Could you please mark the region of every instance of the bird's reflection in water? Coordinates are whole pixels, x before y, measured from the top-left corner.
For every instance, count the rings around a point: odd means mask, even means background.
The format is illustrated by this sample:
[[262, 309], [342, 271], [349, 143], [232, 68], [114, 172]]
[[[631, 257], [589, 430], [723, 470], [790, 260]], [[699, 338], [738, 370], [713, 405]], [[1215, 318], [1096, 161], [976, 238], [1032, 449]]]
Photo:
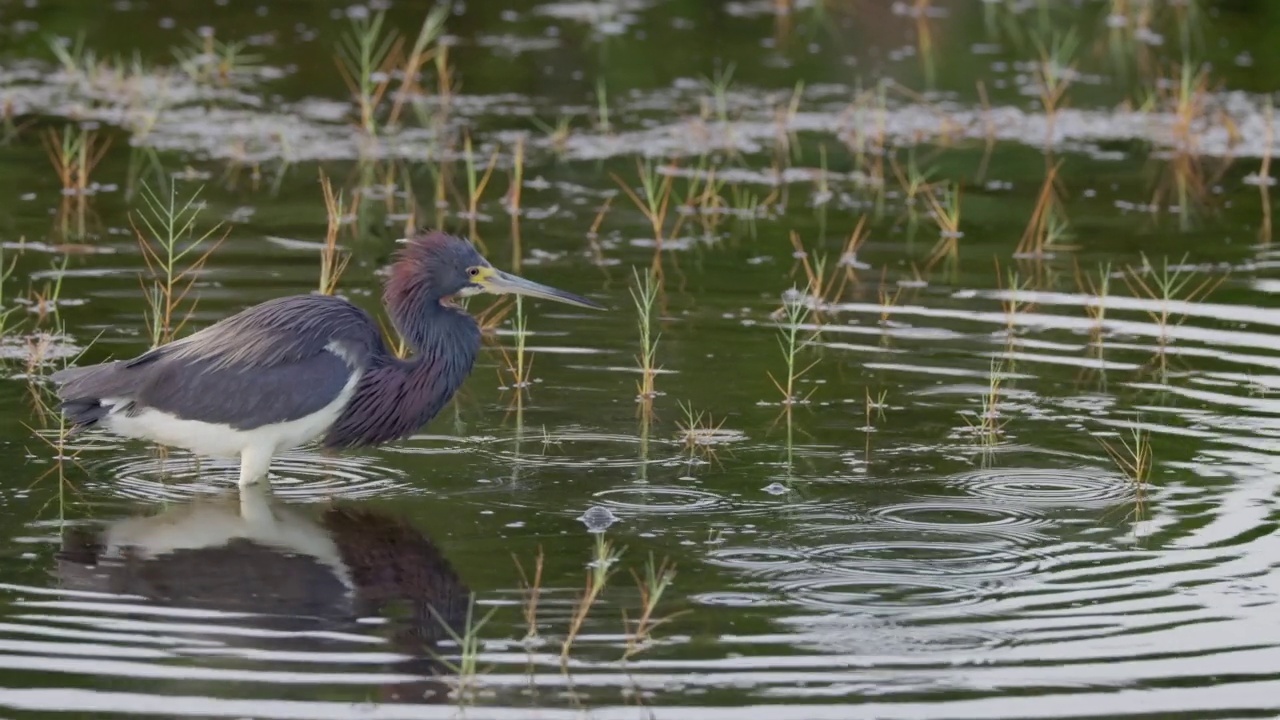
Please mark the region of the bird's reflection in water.
[[[441, 701], [447, 696], [447, 686], [434, 678], [448, 671], [432, 654], [440, 642], [451, 638], [447, 627], [463, 635], [470, 592], [431, 540], [402, 517], [348, 503], [314, 508], [278, 502], [263, 482], [234, 493], [200, 498], [150, 514], [121, 518], [97, 527], [73, 527], [64, 532], [56, 575], [64, 588], [119, 595], [133, 618], [174, 622], [170, 608], [196, 611], [198, 617], [179, 619], [184, 632], [220, 637], [220, 624], [234, 629], [235, 642], [252, 642], [255, 650], [292, 653], [327, 652], [352, 646], [334, 638], [357, 636], [385, 639], [395, 659], [391, 673], [423, 676], [423, 681], [382, 685], [378, 693], [383, 700], [408, 702]], [[364, 643], [362, 652], [378, 648]]]

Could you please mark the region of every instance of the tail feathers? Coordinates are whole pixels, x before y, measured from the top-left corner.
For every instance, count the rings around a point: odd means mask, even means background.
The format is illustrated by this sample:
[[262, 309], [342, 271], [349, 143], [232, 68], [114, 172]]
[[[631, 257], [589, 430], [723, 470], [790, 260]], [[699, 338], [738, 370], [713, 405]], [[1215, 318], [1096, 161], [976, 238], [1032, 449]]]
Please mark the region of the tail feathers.
[[85, 398], [65, 401], [60, 404], [60, 409], [70, 422], [72, 426], [68, 432], [72, 433], [89, 427], [95, 424], [108, 414], [109, 408], [96, 399]]
[[102, 404], [105, 398], [119, 399], [131, 397], [136, 390], [137, 373], [131, 373], [119, 360], [92, 366], [67, 368], [52, 374], [50, 378], [58, 387], [57, 392], [61, 401], [60, 408], [72, 425], [73, 432], [96, 424], [111, 411], [112, 406]]

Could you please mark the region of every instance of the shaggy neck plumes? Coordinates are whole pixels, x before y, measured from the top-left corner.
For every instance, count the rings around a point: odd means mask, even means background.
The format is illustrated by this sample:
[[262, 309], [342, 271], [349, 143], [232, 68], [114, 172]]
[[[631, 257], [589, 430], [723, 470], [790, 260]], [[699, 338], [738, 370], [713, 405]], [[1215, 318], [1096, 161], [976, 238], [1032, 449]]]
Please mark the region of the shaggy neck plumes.
[[455, 324], [460, 320], [469, 321], [457, 308], [442, 306], [442, 296], [431, 288], [428, 277], [412, 268], [397, 264], [384, 290], [384, 302], [396, 328], [417, 354], [435, 355], [433, 346], [440, 339], [440, 331]]

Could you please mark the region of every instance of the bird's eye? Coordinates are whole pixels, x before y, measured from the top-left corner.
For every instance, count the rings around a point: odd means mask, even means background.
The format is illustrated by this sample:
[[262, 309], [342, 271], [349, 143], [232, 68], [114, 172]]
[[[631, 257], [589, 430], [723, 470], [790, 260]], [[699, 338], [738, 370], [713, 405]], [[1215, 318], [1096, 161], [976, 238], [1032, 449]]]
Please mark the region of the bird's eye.
[[477, 267], [472, 267], [467, 270], [470, 277], [477, 277], [480, 273], [480, 269]]

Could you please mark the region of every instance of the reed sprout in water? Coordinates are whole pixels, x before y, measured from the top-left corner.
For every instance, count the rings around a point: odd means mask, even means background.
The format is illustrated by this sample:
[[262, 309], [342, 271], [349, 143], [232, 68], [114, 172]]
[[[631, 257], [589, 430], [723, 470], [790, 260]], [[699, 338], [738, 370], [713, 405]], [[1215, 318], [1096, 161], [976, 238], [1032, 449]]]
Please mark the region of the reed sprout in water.
[[350, 221], [353, 209], [344, 201], [344, 193], [340, 190], [335, 193], [329, 178], [321, 170], [320, 177], [327, 217], [327, 226], [325, 240], [321, 252], [319, 292], [328, 295], [334, 294], [339, 280], [350, 261], [350, 253], [339, 248], [338, 237], [342, 225]]
[[637, 169], [643, 195], [643, 199], [628, 185], [615, 175], [614, 179], [640, 210], [650, 224], [656, 245], [654, 260], [654, 267], [660, 269], [667, 214], [669, 210], [672, 193], [672, 178], [670, 174], [660, 173], [652, 162], [637, 160]]
[[15, 307], [6, 307], [4, 300], [8, 283], [12, 277], [16, 266], [17, 258], [13, 258], [7, 265], [4, 261], [4, 248], [0, 245], [0, 338], [14, 328], [9, 323], [10, 315], [19, 309]]
[[1008, 267], [1003, 284], [1001, 281], [1000, 265], [997, 259], [996, 264], [996, 280], [998, 286], [1002, 284], [1005, 292], [1001, 302], [1006, 318], [1006, 330], [1011, 338], [1019, 322], [1018, 316], [1032, 307], [1031, 303], [1023, 297], [1023, 293], [1031, 289], [1033, 281], [1029, 278], [1021, 279], [1017, 270]]
[[627, 645], [622, 660], [628, 659], [642, 650], [651, 637], [653, 630], [673, 617], [655, 618], [655, 611], [663, 596], [674, 581], [676, 575], [675, 564], [665, 557], [661, 562], [656, 562], [651, 552], [646, 561], [643, 577], [631, 569], [640, 597], [640, 612], [634, 623], [634, 631], [624, 611], [623, 616], [627, 634]]
[[604, 533], [594, 533], [595, 541], [592, 560], [589, 564], [585, 577], [584, 589], [574, 607], [567, 634], [562, 644], [560, 659], [562, 666], [566, 664], [574, 642], [580, 633], [590, 610], [599, 599], [614, 571], [614, 566], [620, 558], [622, 551], [615, 548], [612, 541], [605, 538]]
[[924, 196], [929, 206], [931, 214], [939, 229], [939, 240], [932, 251], [926, 264], [930, 268], [944, 260], [954, 264], [959, 255], [959, 239], [964, 235], [960, 229], [961, 207], [961, 186], [957, 183], [951, 183], [939, 189], [933, 189]]
[[1068, 224], [1062, 200], [1059, 176], [1061, 161], [1048, 166], [1045, 178], [1040, 189], [1032, 216], [1015, 250], [1015, 257], [1045, 258], [1058, 249], [1067, 249], [1062, 242], [1068, 235]]
[[1008, 421], [1001, 419], [1001, 406], [1004, 377], [1003, 362], [993, 356], [988, 377], [988, 388], [981, 398], [976, 421], [971, 419], [966, 415], [963, 419], [969, 427], [978, 437], [984, 448], [990, 449], [998, 442]]
[[92, 173], [105, 156], [111, 143], [109, 138], [102, 139], [95, 130], [82, 128], [74, 125], [66, 125], [62, 130], [50, 129], [44, 134], [45, 149], [58, 175], [64, 195], [74, 195], [82, 198], [88, 194]]
[[1153, 458], [1149, 432], [1140, 427], [1140, 417], [1130, 429], [1129, 436], [1120, 435], [1118, 443], [1114, 444], [1098, 437], [1098, 440], [1104, 450], [1135, 490], [1136, 511], [1140, 516], [1144, 507]]
[[1086, 273], [1081, 272], [1077, 264], [1075, 269], [1076, 283], [1081, 294], [1086, 295], [1085, 308], [1086, 312], [1092, 321], [1091, 333], [1096, 343], [1100, 340], [1106, 317], [1107, 302], [1110, 292], [1111, 262], [1103, 262], [1098, 265], [1096, 277]]
[[865, 427], [869, 430], [874, 428], [874, 420], [883, 420], [885, 417], [885, 411], [887, 404], [888, 390], [881, 389], [873, 396], [869, 387], [864, 387], [864, 401]]
[[168, 200], [163, 200], [144, 184], [141, 195], [146, 207], [141, 211], [129, 214], [146, 266], [146, 274], [140, 277], [148, 307], [146, 314], [152, 348], [164, 344], [174, 339], [195, 310], [196, 298], [187, 303], [187, 297], [211, 255], [227, 235], [214, 239], [215, 233], [223, 226], [220, 222], [197, 236], [196, 225], [202, 208], [198, 189], [185, 201], [178, 201], [176, 187], [171, 186]]
[[528, 317], [523, 311], [522, 299], [517, 296], [514, 300], [514, 316], [512, 322], [513, 333], [515, 340], [515, 349], [514, 358], [507, 356], [504, 349], [503, 352], [506, 368], [511, 377], [511, 386], [518, 390], [526, 388], [531, 384], [531, 373], [533, 361], [533, 355], [527, 352], [526, 348], [528, 335], [527, 325]]
[[187, 45], [173, 48], [173, 53], [180, 69], [195, 83], [229, 87], [237, 76], [249, 73], [263, 60], [263, 56], [247, 52], [248, 43], [244, 41], [222, 41], [217, 39], [214, 32], [210, 31], [199, 34], [187, 31]]
[[642, 277], [639, 271], [633, 268], [634, 285], [629, 290], [637, 311], [637, 323], [640, 339], [640, 352], [636, 359], [641, 373], [641, 379], [637, 384], [637, 396], [644, 403], [656, 397], [655, 380], [658, 369], [656, 358], [657, 346], [660, 334], [655, 332], [654, 323], [655, 306], [659, 290], [659, 286], [653, 271], [646, 271]]
[[352, 18], [350, 31], [340, 40], [335, 61], [341, 76], [357, 103], [360, 126], [366, 136], [372, 138], [378, 135], [377, 109], [391, 84], [392, 71], [404, 40], [393, 30], [384, 34], [385, 11], [379, 11], [370, 15], [358, 15]]
[[1073, 29], [1064, 34], [1054, 33], [1047, 48], [1037, 37], [1036, 44], [1040, 58], [1035, 73], [1040, 86], [1040, 100], [1047, 119], [1046, 146], [1053, 142], [1055, 122], [1059, 111], [1064, 105], [1065, 95], [1071, 83], [1075, 65], [1072, 59], [1079, 44]]
[[534, 564], [532, 579], [526, 572], [518, 557], [513, 554], [513, 558], [517, 567], [523, 592], [522, 615], [526, 625], [525, 643], [538, 639], [538, 612], [539, 602], [542, 592], [542, 584], [545, 556], [541, 545], [539, 545]]
[[478, 172], [471, 136], [468, 132], [464, 139], [464, 158], [468, 189], [467, 212], [470, 239], [478, 245], [482, 252], [486, 251], [485, 245], [478, 235], [477, 225], [479, 214], [479, 204], [496, 167], [498, 159], [498, 148], [494, 149], [482, 175]]
[[482, 646], [480, 631], [496, 612], [497, 608], [492, 608], [482, 618], [475, 619], [475, 597], [472, 593], [469, 597], [465, 625], [461, 635], [443, 618], [433, 605], [428, 605], [428, 609], [458, 648], [458, 658], [455, 662], [442, 657], [433, 651], [429, 651], [451, 672], [455, 686], [452, 696], [459, 701], [466, 702], [473, 700], [476, 694], [479, 671], [479, 657]]
[[[434, 60], [445, 58], [445, 48], [437, 43], [444, 32], [444, 24], [450, 12], [450, 7], [448, 3], [438, 5], [428, 12], [400, 70], [402, 81], [394, 97], [388, 116], [387, 124], [393, 126], [397, 124], [403, 108], [412, 96], [426, 94], [419, 78], [425, 66]], [[448, 82], [447, 66], [441, 70], [442, 80]]]
[[707, 411], [695, 410], [691, 404], [680, 402], [679, 406], [683, 415], [683, 420], [677, 421], [679, 436], [692, 460], [697, 455], [701, 455], [707, 458], [713, 458], [715, 454], [714, 446], [720, 430], [724, 426], [725, 418], [716, 423]]
[[784, 380], [780, 381], [769, 371], [768, 376], [782, 396], [782, 405], [787, 408], [799, 403], [807, 402], [809, 397], [800, 398], [797, 394], [796, 385], [800, 378], [817, 364], [817, 360], [802, 368], [800, 366], [800, 353], [812, 342], [813, 336], [803, 337], [804, 325], [812, 312], [805, 301], [809, 294], [807, 289], [805, 293], [788, 293], [789, 297], [784, 297], [784, 305], [781, 311], [783, 321], [779, 326], [778, 342], [783, 356], [786, 371]]
[[1143, 253], [1141, 269], [1126, 266], [1125, 282], [1133, 293], [1158, 303], [1156, 310], [1148, 310], [1148, 315], [1159, 328], [1162, 345], [1166, 341], [1170, 323], [1177, 319], [1175, 324], [1181, 325], [1187, 315], [1174, 311], [1174, 304], [1190, 304], [1203, 301], [1225, 280], [1225, 276], [1206, 277], [1193, 284], [1197, 274], [1196, 270], [1185, 267], [1188, 256], [1184, 255], [1180, 264], [1171, 267], [1167, 258], [1163, 259], [1160, 269], [1156, 269]]
[[[730, 63], [722, 69], [717, 69], [711, 78], [704, 77], [701, 81], [702, 85], [710, 94], [715, 116], [721, 123], [727, 125], [729, 121], [728, 102], [728, 94], [731, 87], [735, 69], [735, 63]], [[711, 115], [710, 109], [704, 99], [702, 114], [704, 119]]]

